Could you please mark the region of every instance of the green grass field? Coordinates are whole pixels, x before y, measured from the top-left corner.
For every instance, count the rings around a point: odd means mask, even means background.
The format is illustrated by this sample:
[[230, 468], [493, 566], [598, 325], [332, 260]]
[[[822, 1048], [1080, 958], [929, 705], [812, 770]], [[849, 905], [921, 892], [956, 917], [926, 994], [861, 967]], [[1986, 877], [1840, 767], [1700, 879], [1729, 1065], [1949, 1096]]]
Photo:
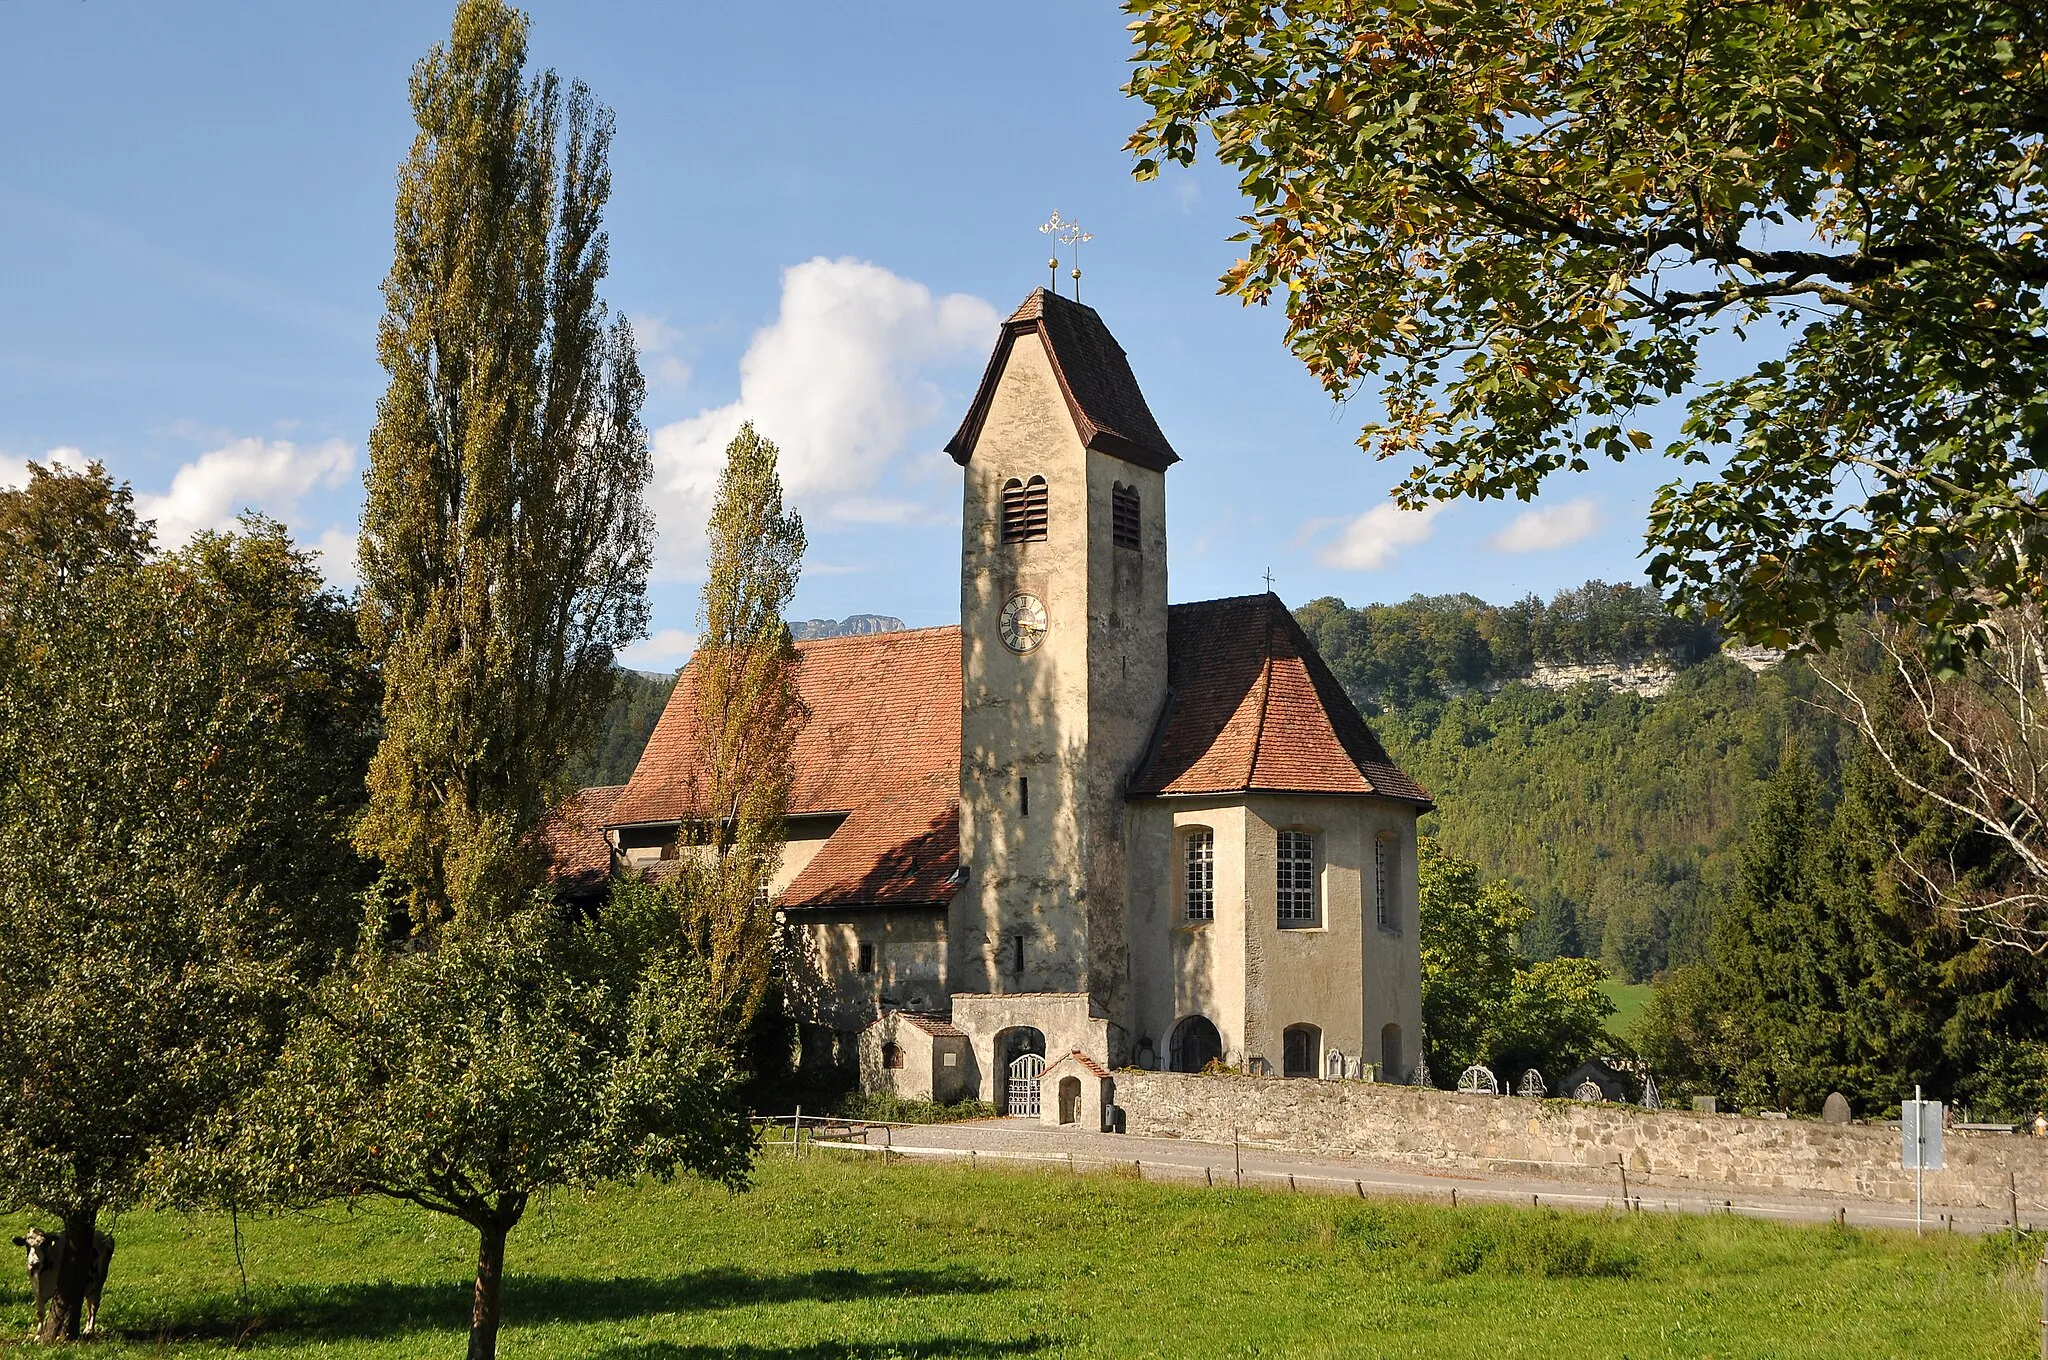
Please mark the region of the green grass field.
[[1616, 1008], [1608, 1023], [1612, 1032], [1620, 1037], [1629, 1038], [1646, 1005], [1654, 993], [1654, 988], [1648, 984], [1636, 984], [1610, 979], [1596, 984], [1614, 1003]]
[[[1097, 1356], [1633, 1357], [2022, 1357], [2034, 1354], [2033, 1286], [2023, 1258], [2040, 1245], [1653, 1215], [1612, 1217], [1171, 1187], [1109, 1176], [783, 1161], [764, 1161], [756, 1191], [739, 1197], [687, 1183], [558, 1195], [534, 1210], [511, 1242], [502, 1355], [634, 1360]], [[200, 1356], [244, 1338], [257, 1352], [328, 1359], [461, 1355], [473, 1239], [452, 1223], [408, 1210], [379, 1206], [243, 1222], [250, 1295], [244, 1309], [227, 1220], [130, 1213], [112, 1226], [120, 1241], [102, 1322], [121, 1339], [93, 1354]], [[15, 1270], [0, 1297], [0, 1338], [21, 1337], [29, 1327], [23, 1277]]]

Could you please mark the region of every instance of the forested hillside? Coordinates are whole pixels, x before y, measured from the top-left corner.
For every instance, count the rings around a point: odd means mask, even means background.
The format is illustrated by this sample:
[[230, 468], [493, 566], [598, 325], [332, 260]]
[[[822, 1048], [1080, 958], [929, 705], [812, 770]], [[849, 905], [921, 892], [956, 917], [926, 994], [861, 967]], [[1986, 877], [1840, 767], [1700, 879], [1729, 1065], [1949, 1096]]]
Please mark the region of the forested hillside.
[[568, 775], [572, 788], [623, 783], [629, 778], [658, 720], [676, 681], [674, 675], [662, 676], [621, 668], [613, 699], [593, 740], [572, 762]]
[[[1733, 859], [1759, 792], [1793, 736], [1823, 769], [1832, 769], [1839, 737], [1832, 722], [1810, 703], [1813, 676], [1797, 661], [1758, 674], [1717, 656], [1718, 640], [1707, 627], [1673, 617], [1649, 589], [1594, 581], [1544, 602], [1533, 596], [1503, 607], [1461, 595], [1351, 608], [1334, 599], [1316, 600], [1296, 612], [1341, 680], [1370, 714], [1391, 755], [1435, 793], [1439, 808], [1424, 826], [1446, 849], [1516, 883], [1537, 908], [1522, 943], [1532, 958], [1579, 955], [1601, 959], [1616, 976], [1638, 981], [1705, 955], [1711, 923], [1734, 882]], [[1558, 691], [1521, 683], [1540, 664], [1587, 664], [1641, 657], [1659, 657], [1680, 671], [1668, 693], [1649, 699], [1590, 683]]]
[[1349, 606], [1332, 596], [1314, 600], [1295, 613], [1337, 675], [1368, 710], [1400, 708], [1530, 676], [1537, 664], [1578, 665], [1622, 659], [1658, 658], [1682, 669], [1716, 653], [1720, 640], [1709, 627], [1672, 616], [1654, 592], [1639, 586], [1592, 581], [1544, 602], [1532, 594], [1510, 605], [1494, 605], [1470, 595], [1416, 596], [1402, 603]]

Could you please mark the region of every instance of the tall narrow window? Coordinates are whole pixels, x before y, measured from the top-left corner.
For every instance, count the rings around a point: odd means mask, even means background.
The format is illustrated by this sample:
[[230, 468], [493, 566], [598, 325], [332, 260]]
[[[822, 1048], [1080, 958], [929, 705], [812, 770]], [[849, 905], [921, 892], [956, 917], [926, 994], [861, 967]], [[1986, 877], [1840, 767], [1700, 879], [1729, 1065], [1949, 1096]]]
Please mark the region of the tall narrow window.
[[1020, 777], [1019, 783], [1020, 801], [1020, 815], [1028, 817], [1030, 805], [1028, 777]]
[[1112, 515], [1112, 535], [1114, 547], [1136, 550], [1141, 547], [1140, 527], [1141, 523], [1139, 493], [1135, 487], [1113, 482], [1111, 495]]
[[1389, 928], [1393, 925], [1392, 910], [1389, 898], [1389, 864], [1392, 853], [1391, 837], [1381, 836], [1374, 840], [1373, 881], [1377, 924], [1383, 928]]
[[1185, 918], [1190, 921], [1210, 921], [1214, 919], [1214, 879], [1213, 832], [1205, 827], [1188, 831], [1185, 841]]
[[875, 971], [876, 957], [875, 946], [871, 943], [861, 943], [858, 948], [858, 971], [863, 974], [870, 974]]
[[1024, 970], [1024, 935], [1017, 935], [1012, 937], [1012, 972], [1021, 977]]
[[1278, 835], [1277, 858], [1277, 920], [1281, 927], [1313, 926], [1316, 920], [1314, 842], [1313, 833], [1298, 831], [1280, 831]]
[[1044, 541], [1047, 537], [1048, 513], [1048, 485], [1042, 476], [1034, 475], [1027, 480], [1009, 479], [1003, 489], [1002, 524], [1002, 542], [1009, 543]]

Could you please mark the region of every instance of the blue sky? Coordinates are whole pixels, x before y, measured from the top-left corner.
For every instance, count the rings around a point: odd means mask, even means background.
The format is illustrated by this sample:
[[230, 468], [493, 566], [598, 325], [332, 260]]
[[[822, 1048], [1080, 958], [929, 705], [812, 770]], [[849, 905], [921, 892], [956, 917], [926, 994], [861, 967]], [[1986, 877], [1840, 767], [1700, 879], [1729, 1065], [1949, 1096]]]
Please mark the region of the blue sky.
[[[1669, 468], [1651, 460], [1555, 481], [1536, 507], [1457, 504], [1425, 519], [1394, 516], [1384, 496], [1401, 469], [1368, 461], [1353, 442], [1372, 398], [1335, 407], [1282, 348], [1280, 315], [1215, 296], [1215, 277], [1233, 261], [1234, 186], [1212, 167], [1137, 185], [1121, 147], [1141, 112], [1120, 94], [1129, 49], [1120, 16], [1107, 4], [652, 5], [532, 3], [532, 62], [584, 80], [617, 112], [608, 301], [636, 320], [648, 373], [662, 546], [654, 597], [657, 637], [632, 657], [649, 668], [679, 664], [691, 625], [706, 485], [719, 442], [743, 415], [780, 443], [812, 547], [794, 611], [800, 618], [880, 611], [923, 625], [957, 617], [958, 472], [940, 452], [979, 376], [998, 319], [1047, 276], [1041, 222], [1055, 209], [1087, 226], [1083, 291], [1125, 346], [1160, 423], [1185, 460], [1169, 474], [1172, 597], [1180, 601], [1259, 590], [1267, 568], [1290, 603], [1331, 593], [1355, 602], [1463, 589], [1497, 601], [1601, 578], [1638, 579], [1642, 513]], [[367, 435], [384, 381], [372, 348], [390, 242], [392, 179], [413, 133], [405, 87], [411, 63], [446, 32], [450, 4], [149, 3], [145, 0], [0, 0], [0, 473], [8, 481], [28, 458], [97, 457], [133, 485], [170, 540], [254, 507], [279, 516], [346, 581]]]

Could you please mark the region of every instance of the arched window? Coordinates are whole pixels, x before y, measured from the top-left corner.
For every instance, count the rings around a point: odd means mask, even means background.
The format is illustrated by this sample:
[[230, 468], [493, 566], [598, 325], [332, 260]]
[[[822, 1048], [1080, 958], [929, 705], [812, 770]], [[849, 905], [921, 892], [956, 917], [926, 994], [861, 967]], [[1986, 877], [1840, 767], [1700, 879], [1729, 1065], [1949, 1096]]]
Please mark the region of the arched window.
[[1141, 548], [1141, 522], [1139, 494], [1137, 488], [1113, 482], [1111, 494], [1112, 522], [1112, 539], [1115, 547], [1137, 550]]
[[1012, 478], [1004, 484], [1002, 514], [1002, 542], [1007, 543], [1046, 541], [1048, 521], [1048, 485], [1042, 476], [1034, 475], [1027, 480]]
[[1223, 1053], [1220, 1035], [1212, 1022], [1199, 1014], [1184, 1019], [1175, 1027], [1170, 1039], [1170, 1059], [1172, 1070], [1184, 1073], [1200, 1073], [1213, 1061], [1220, 1062]]
[[1283, 928], [1315, 927], [1318, 918], [1315, 865], [1315, 835], [1306, 831], [1279, 831], [1277, 841], [1277, 924]]
[[1295, 1025], [1287, 1028], [1283, 1034], [1283, 1075], [1287, 1077], [1313, 1077], [1317, 1075], [1320, 1043], [1320, 1030], [1313, 1025]]
[[882, 1047], [882, 1057], [884, 1069], [899, 1069], [904, 1067], [904, 1055], [900, 1046], [892, 1042], [885, 1042]]
[[1214, 917], [1214, 839], [1212, 830], [1204, 826], [1188, 829], [1184, 837], [1184, 916], [1187, 921], [1212, 921]]

